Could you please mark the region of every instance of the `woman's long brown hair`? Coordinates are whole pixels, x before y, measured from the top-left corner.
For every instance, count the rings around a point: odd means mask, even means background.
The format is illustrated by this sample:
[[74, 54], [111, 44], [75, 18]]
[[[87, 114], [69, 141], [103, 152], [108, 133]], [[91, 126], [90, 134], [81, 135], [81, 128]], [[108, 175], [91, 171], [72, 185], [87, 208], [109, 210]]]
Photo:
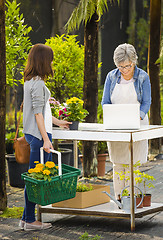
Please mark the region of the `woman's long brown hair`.
[[51, 63], [53, 60], [53, 52], [51, 48], [49, 46], [42, 44], [38, 43], [40, 44], [35, 44], [31, 49], [29, 53], [28, 58], [27, 64], [24, 71], [24, 81], [27, 81], [34, 77], [39, 76], [44, 80], [50, 75], [54, 76], [53, 75], [53, 71], [52, 70]]

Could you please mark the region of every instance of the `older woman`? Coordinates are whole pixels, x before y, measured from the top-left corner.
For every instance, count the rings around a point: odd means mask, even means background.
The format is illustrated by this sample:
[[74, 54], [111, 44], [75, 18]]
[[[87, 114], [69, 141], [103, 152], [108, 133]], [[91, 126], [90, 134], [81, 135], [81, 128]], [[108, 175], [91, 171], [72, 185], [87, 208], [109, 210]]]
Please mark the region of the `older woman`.
[[[123, 104], [140, 103], [140, 120], [142, 125], [148, 124], [148, 116], [147, 114], [149, 110], [151, 102], [151, 89], [149, 77], [145, 71], [141, 69], [136, 66], [137, 60], [138, 59], [135, 48], [130, 44], [121, 44], [115, 49], [113, 58], [115, 64], [117, 68], [109, 72], [107, 75], [105, 83], [102, 101], [102, 105], [107, 104]], [[128, 175], [128, 168], [130, 162], [129, 147], [129, 143], [115, 142], [108, 142], [108, 147], [110, 159], [113, 164], [113, 180], [115, 196], [117, 198], [121, 191], [128, 183], [125, 179], [127, 179], [127, 175], [124, 180], [120, 180], [119, 176], [116, 172]], [[134, 157], [134, 164], [139, 160], [141, 164], [147, 162], [148, 146], [148, 140], [142, 140], [144, 141], [135, 142], [133, 147]], [[124, 163], [128, 165], [124, 167]]]

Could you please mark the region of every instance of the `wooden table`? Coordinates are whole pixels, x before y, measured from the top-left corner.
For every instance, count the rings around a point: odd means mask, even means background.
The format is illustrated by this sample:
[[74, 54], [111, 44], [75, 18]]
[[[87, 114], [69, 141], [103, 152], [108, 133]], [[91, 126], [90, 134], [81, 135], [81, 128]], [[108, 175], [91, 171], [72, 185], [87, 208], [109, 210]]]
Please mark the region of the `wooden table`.
[[130, 176], [131, 208], [131, 213], [129, 214], [125, 213], [121, 210], [114, 209], [111, 205], [112, 203], [104, 204], [84, 209], [75, 209], [59, 208], [48, 206], [43, 207], [39, 206], [38, 211], [38, 219], [42, 218], [41, 217], [41, 213], [51, 213], [68, 214], [79, 215], [102, 216], [107, 217], [126, 218], [130, 218], [131, 224], [131, 231], [135, 230], [135, 217], [142, 217], [145, 215], [160, 211], [163, 211], [163, 203], [153, 203], [151, 207], [147, 208], [137, 209], [139, 210], [134, 211], [134, 185], [133, 162], [133, 142], [140, 141], [146, 139], [151, 139], [163, 137], [163, 126], [157, 125], [152, 125], [146, 126], [148, 125], [141, 126], [141, 128], [137, 130], [104, 130], [103, 124], [87, 123], [79, 123], [79, 131], [66, 130], [57, 128], [53, 129], [53, 139], [57, 139], [74, 140], [74, 165], [77, 169], [78, 165], [78, 157], [77, 144], [77, 140], [94, 141], [115, 141], [130, 142], [130, 151], [131, 159], [130, 170], [131, 178]]

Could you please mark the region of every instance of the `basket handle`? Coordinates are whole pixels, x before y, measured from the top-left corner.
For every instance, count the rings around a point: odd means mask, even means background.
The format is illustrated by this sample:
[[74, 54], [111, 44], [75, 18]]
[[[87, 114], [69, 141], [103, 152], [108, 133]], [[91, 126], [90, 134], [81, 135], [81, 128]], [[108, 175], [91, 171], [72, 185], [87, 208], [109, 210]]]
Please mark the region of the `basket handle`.
[[[58, 155], [58, 164], [59, 176], [63, 175], [62, 174], [62, 170], [61, 159], [61, 152], [54, 150], [50, 149], [50, 152], [55, 153]], [[41, 147], [40, 150], [41, 163], [44, 164], [44, 158], [43, 151], [43, 147]]]

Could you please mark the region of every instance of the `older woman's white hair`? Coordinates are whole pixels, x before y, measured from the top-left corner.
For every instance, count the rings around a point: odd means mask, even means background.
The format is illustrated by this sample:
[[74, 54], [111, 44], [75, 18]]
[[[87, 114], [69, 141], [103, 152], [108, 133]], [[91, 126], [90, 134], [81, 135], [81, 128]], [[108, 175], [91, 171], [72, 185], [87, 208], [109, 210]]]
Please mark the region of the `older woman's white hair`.
[[136, 65], [138, 57], [135, 49], [133, 45], [125, 43], [123, 44], [121, 44], [115, 49], [113, 58], [114, 62], [117, 67], [122, 63], [126, 61], [130, 61], [135, 65]]

